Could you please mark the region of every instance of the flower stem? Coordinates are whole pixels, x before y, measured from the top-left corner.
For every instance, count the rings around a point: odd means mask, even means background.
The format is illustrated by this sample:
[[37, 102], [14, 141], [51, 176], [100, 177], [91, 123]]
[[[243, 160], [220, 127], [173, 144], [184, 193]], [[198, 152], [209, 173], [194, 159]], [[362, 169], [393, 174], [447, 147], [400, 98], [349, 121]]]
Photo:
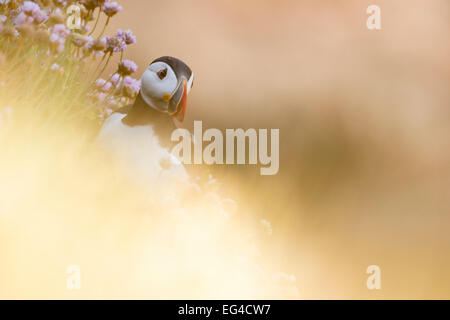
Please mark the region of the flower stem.
[[[100, 68], [108, 53], [105, 53], [102, 58], [100, 62], [95, 69], [93, 73], [94, 76]], [[92, 80], [92, 81], [96, 79], [95, 78], [93, 79]], [[94, 57], [95, 58], [95, 54]], [[95, 59], [93, 60], [95, 61]]]
[[110, 17], [108, 17], [106, 22], [100, 35], [99, 36], [100, 39], [103, 35], [105, 31], [107, 26], [108, 26], [110, 19]]
[[100, 18], [101, 12], [101, 8], [99, 8], [99, 10], [96, 21], [93, 28], [89, 34], [88, 34], [89, 36], [93, 34], [96, 29], [97, 26]]
[[96, 78], [97, 79], [99, 78], [106, 69], [106, 67], [107, 67], [112, 56], [112, 53], [110, 53], [104, 66]]

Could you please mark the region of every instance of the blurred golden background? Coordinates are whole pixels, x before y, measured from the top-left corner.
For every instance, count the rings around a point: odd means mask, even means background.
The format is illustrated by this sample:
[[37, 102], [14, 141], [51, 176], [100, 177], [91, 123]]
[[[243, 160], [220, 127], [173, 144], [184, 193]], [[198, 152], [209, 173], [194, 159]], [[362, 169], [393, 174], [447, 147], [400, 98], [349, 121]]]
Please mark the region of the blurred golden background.
[[[165, 55], [175, 56], [186, 62], [195, 73], [195, 84], [189, 98], [184, 126], [192, 130], [194, 120], [203, 120], [203, 128], [280, 128], [280, 170], [276, 176], [261, 176], [255, 166], [218, 166], [211, 168], [225, 195], [236, 200], [243, 215], [240, 221], [270, 220], [273, 233], [261, 239], [266, 268], [295, 275], [299, 299], [450, 299], [450, 60], [450, 3], [445, 0], [419, 1], [352, 0], [340, 1], [252, 0], [180, 1], [120, 0], [124, 10], [111, 21], [109, 30], [131, 28], [139, 41], [126, 52], [126, 57], [138, 62], [140, 75], [154, 58]], [[69, 218], [48, 216], [45, 224], [57, 228], [67, 224], [75, 226], [51, 235], [31, 228], [20, 236], [3, 224], [5, 241], [0, 242], [5, 257], [20, 257], [20, 252], [35, 252], [25, 240], [18, 240], [15, 247], [7, 245], [14, 236], [39, 237], [51, 253], [36, 252], [36, 259], [56, 259], [48, 279], [58, 276], [65, 277], [64, 268], [75, 260], [68, 252], [84, 252], [82, 262], [86, 265], [104, 256], [96, 271], [83, 278], [94, 283], [85, 295], [63, 291], [50, 280], [47, 294], [39, 295], [39, 281], [31, 288], [28, 274], [17, 287], [5, 277], [1, 297], [50, 297], [133, 297], [210, 298], [260, 297], [252, 284], [244, 284], [241, 292], [212, 271], [214, 266], [225, 273], [228, 267], [222, 258], [215, 261], [202, 256], [193, 265], [201, 264], [223, 288], [188, 290], [196, 285], [196, 279], [183, 279], [183, 290], [177, 291], [177, 279], [148, 279], [144, 277], [147, 261], [139, 260], [140, 246], [131, 255], [121, 253], [126, 245], [118, 240], [138, 230], [131, 243], [138, 244], [143, 236], [134, 218], [121, 216], [123, 208], [141, 209], [130, 194], [116, 202], [96, 206], [96, 201], [117, 199], [110, 190], [96, 193], [106, 182], [95, 184], [105, 169], [99, 164], [99, 172], [82, 161], [83, 175], [70, 178], [70, 201], [54, 210], [66, 210]], [[380, 5], [382, 30], [366, 29], [366, 8], [372, 4]], [[378, 265], [381, 269], [381, 290], [367, 290], [368, 265]], [[1, 265], [3, 272], [14, 270], [18, 275], [25, 274], [32, 256], [15, 263]], [[69, 155], [62, 154], [42, 166], [53, 171], [52, 163], [67, 163]], [[7, 193], [17, 183], [17, 191], [23, 189], [16, 178], [11, 179], [0, 190]], [[110, 282], [107, 286], [98, 277], [99, 273], [107, 279], [120, 279], [122, 293]], [[152, 272], [165, 274], [167, 264], [154, 265], [150, 264]], [[60, 241], [81, 235], [87, 236], [78, 242]], [[37, 213], [30, 218], [34, 226], [42, 221]], [[36, 278], [44, 274], [45, 266], [37, 265]], [[146, 284], [165, 290], [147, 293]], [[161, 256], [170, 244], [154, 248]], [[29, 166], [43, 160], [37, 157], [26, 160]], [[59, 197], [69, 197], [50, 182]], [[59, 257], [57, 251], [67, 249], [67, 257]], [[109, 210], [99, 214], [94, 212], [97, 207]], [[81, 212], [90, 213], [90, 217], [78, 216]], [[128, 272], [129, 280], [117, 270]], [[102, 239], [94, 246], [90, 239]], [[78, 198], [87, 200], [86, 204], [76, 202]], [[13, 224], [22, 222], [9, 216]], [[88, 221], [89, 229], [79, 227]], [[185, 221], [176, 224], [181, 231]], [[117, 192], [127, 190], [124, 184]], [[34, 204], [44, 211], [49, 208]]]
[[[204, 127], [231, 128], [280, 128], [280, 171], [276, 177], [260, 177], [257, 168], [230, 166], [215, 169], [219, 181], [239, 182], [240, 187], [226, 189], [243, 205], [253, 209], [256, 216], [271, 220], [274, 231], [270, 248], [275, 263], [289, 266], [289, 271], [296, 275], [301, 298], [450, 298], [450, 45], [448, 34], [450, 27], [450, 5], [448, 1], [261, 1], [145, 1], [135, 0], [122, 3], [125, 12], [114, 21], [117, 27], [125, 25], [135, 31], [139, 42], [127, 53], [139, 63], [141, 73], [153, 58], [164, 55], [178, 56], [190, 65], [197, 77], [191, 94], [185, 124], [190, 129], [194, 120], [204, 120]], [[380, 265], [382, 272], [382, 291], [369, 291], [365, 286], [365, 270], [370, 263]], [[382, 29], [374, 32], [366, 28], [366, 8], [372, 4], [380, 5]]]

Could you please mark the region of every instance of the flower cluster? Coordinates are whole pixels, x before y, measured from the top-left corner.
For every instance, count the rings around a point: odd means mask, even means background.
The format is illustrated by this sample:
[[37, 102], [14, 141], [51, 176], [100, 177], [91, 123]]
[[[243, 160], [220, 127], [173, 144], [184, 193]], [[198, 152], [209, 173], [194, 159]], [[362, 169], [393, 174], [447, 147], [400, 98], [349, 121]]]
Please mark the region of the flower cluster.
[[62, 24], [57, 24], [50, 28], [51, 33], [50, 38], [50, 42], [54, 44], [55, 44], [56, 47], [58, 52], [62, 52], [64, 50], [67, 37], [70, 35], [70, 31]]
[[120, 38], [124, 41], [126, 45], [131, 45], [136, 43], [136, 38], [133, 34], [131, 30], [122, 31], [120, 28], [117, 32], [116, 36]]
[[123, 91], [124, 96], [131, 98], [134, 98], [139, 92], [141, 88], [141, 81], [128, 76], [124, 78]]
[[117, 71], [107, 80], [101, 78], [96, 80], [95, 85], [95, 89], [93, 97], [97, 102], [103, 103], [106, 107], [103, 109], [102, 118], [108, 115], [113, 111], [127, 103], [136, 97], [140, 90], [141, 86], [141, 81], [131, 77], [131, 75], [137, 71], [137, 66], [132, 60], [124, 60], [119, 63]]
[[123, 40], [122, 38], [115, 36], [111, 37], [107, 36], [105, 39], [106, 43], [106, 47], [105, 52], [111, 54], [120, 52], [124, 52], [127, 48], [126, 44]]
[[18, 9], [18, 13], [14, 20], [15, 24], [19, 25], [25, 23], [31, 23], [40, 24], [47, 20], [48, 16], [39, 6], [39, 5], [31, 1], [25, 1]]
[[87, 35], [88, 41], [86, 44], [83, 48], [86, 53], [86, 56], [89, 56], [91, 54], [102, 56], [105, 54], [106, 45], [106, 41], [105, 38], [103, 38], [95, 39]]
[[122, 10], [122, 7], [117, 4], [119, 3], [115, 2], [105, 2], [102, 7], [102, 12], [103, 12], [109, 17], [111, 17], [115, 15]]
[[[42, 60], [51, 59], [50, 63], [41, 62], [48, 70], [60, 73], [68, 72], [66, 65], [74, 60], [79, 61], [70, 72], [78, 72], [78, 77], [84, 79], [93, 79], [92, 90], [86, 94], [88, 99], [93, 98], [98, 106], [98, 113], [101, 118], [105, 116], [106, 110], [114, 109], [128, 103], [137, 96], [140, 89], [140, 82], [130, 76], [137, 71], [137, 66], [133, 61], [122, 59], [127, 47], [136, 43], [136, 38], [132, 31], [119, 29], [114, 35], [104, 35], [110, 19], [122, 11], [122, 7], [116, 2], [109, 0], [38, 0], [34, 1], [0, 0], [0, 34], [8, 49], [12, 52], [5, 52], [7, 57], [14, 56], [13, 48], [19, 48], [18, 43], [31, 49], [32, 45], [38, 44], [40, 49], [38, 55]], [[102, 76], [115, 55], [119, 55], [118, 67], [108, 80], [102, 80]], [[72, 30], [68, 22], [73, 11], [67, 9], [73, 5], [77, 7], [80, 20], [76, 28]], [[106, 22], [102, 28], [99, 24], [102, 15], [106, 16]]]
[[82, 4], [86, 7], [87, 10], [92, 11], [93, 11], [98, 8], [103, 6], [103, 4], [107, 1], [103, 0], [81, 0]]
[[124, 60], [119, 63], [119, 64], [117, 73], [121, 76], [127, 76], [132, 74], [136, 72], [137, 70], [137, 66], [133, 61], [129, 60]]

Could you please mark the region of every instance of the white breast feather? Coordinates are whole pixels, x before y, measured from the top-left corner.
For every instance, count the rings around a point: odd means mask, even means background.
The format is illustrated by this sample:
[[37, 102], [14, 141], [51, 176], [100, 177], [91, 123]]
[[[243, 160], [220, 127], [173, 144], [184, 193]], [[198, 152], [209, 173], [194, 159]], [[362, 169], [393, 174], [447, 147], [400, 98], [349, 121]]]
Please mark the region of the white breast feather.
[[[98, 136], [98, 142], [113, 154], [125, 169], [132, 177], [136, 181], [144, 184], [151, 188], [157, 187], [159, 189], [164, 185], [174, 182], [186, 181], [188, 177], [185, 169], [181, 162], [166, 149], [159, 144], [158, 138], [155, 134], [153, 128], [149, 125], [130, 127], [123, 124], [121, 120], [125, 117], [125, 114], [113, 113], [105, 122]], [[161, 163], [165, 163], [165, 168], [162, 167]], [[171, 166], [167, 169], [167, 163]]]

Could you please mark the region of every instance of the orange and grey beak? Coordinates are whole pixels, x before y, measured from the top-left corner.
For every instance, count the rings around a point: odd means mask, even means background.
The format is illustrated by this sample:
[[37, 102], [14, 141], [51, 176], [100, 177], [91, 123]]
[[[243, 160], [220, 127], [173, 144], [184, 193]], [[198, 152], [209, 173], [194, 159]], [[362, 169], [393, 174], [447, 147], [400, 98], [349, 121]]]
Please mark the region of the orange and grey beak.
[[181, 81], [180, 81], [169, 102], [168, 110], [170, 115], [175, 118], [181, 122], [184, 120], [185, 113], [187, 104], [187, 80], [183, 77]]

